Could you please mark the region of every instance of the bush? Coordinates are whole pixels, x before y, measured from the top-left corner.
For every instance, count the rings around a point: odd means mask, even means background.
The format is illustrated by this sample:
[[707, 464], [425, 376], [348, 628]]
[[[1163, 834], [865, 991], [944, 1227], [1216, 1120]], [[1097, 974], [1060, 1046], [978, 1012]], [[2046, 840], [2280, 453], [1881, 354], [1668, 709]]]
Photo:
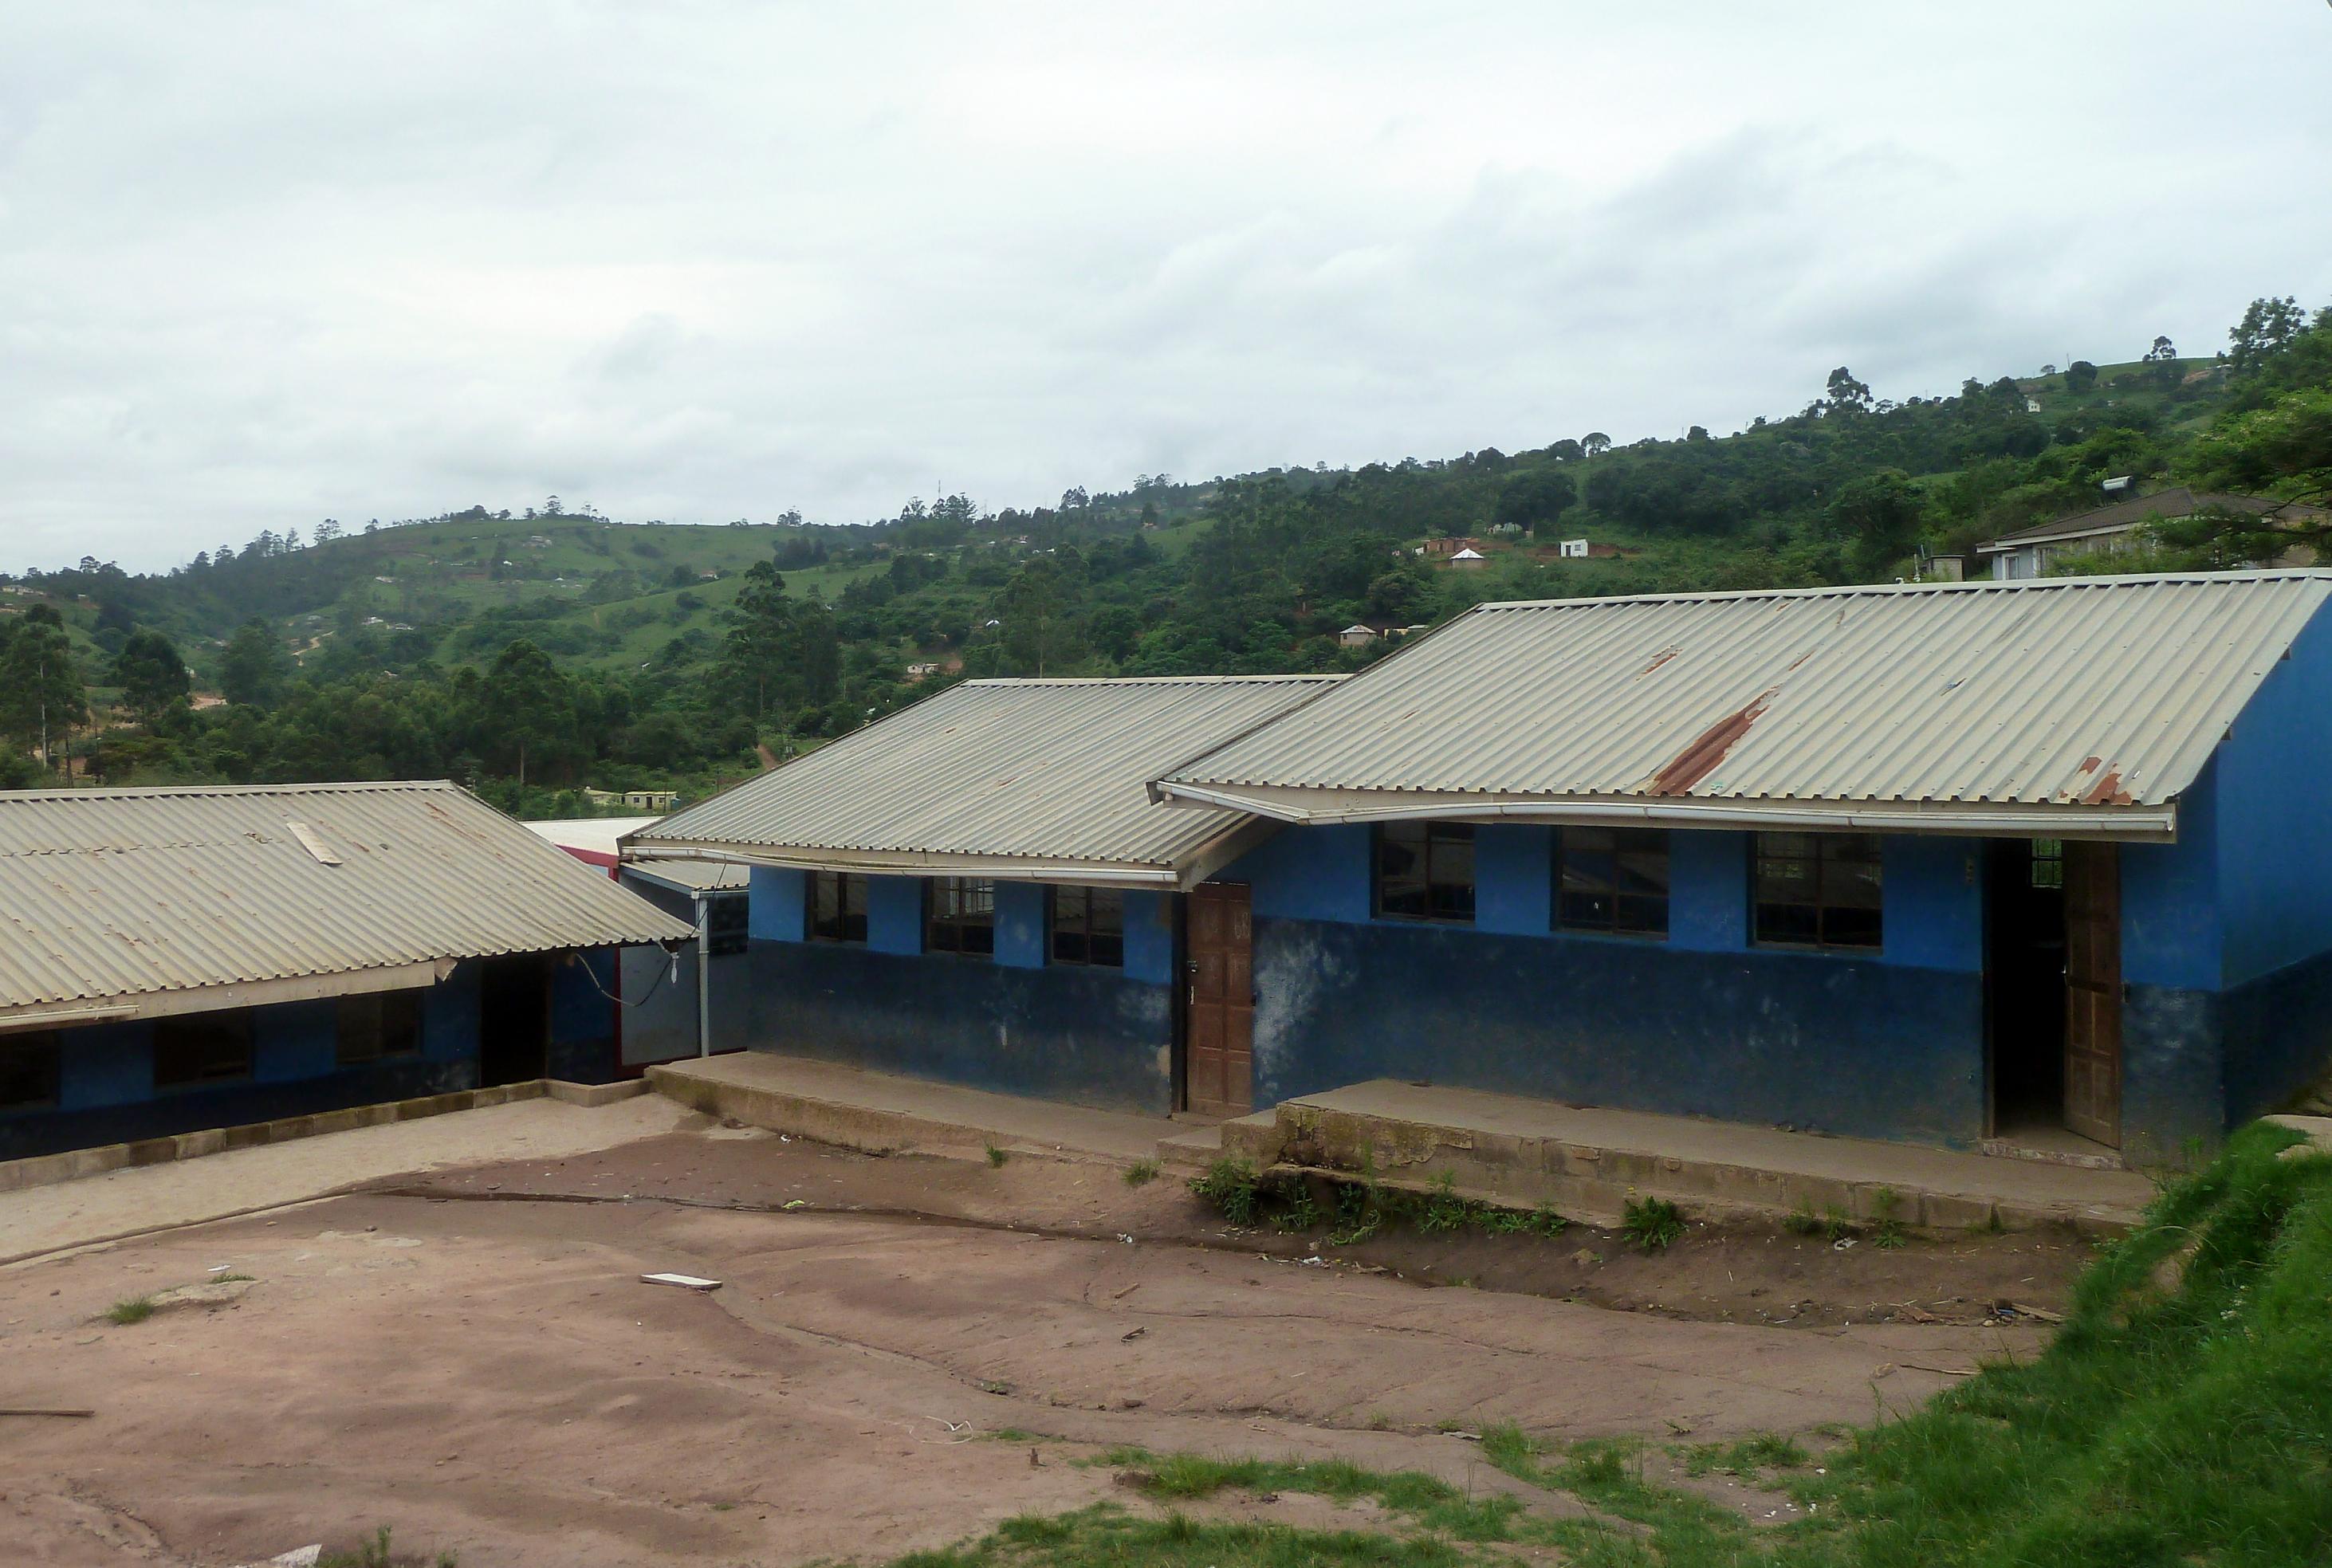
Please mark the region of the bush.
[[1680, 1212], [1672, 1201], [1657, 1198], [1640, 1199], [1630, 1198], [1624, 1205], [1622, 1230], [1627, 1238], [1649, 1251], [1663, 1249], [1683, 1236], [1685, 1227]]

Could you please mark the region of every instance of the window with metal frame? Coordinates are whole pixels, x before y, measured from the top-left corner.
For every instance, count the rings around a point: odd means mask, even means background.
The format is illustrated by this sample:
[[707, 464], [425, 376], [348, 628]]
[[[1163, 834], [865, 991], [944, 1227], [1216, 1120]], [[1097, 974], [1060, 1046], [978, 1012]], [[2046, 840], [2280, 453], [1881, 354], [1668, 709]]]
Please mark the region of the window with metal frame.
[[165, 1018], [156, 1023], [153, 1039], [153, 1083], [158, 1089], [248, 1079], [253, 1070], [251, 1021], [245, 1012], [188, 1015]]
[[926, 884], [925, 951], [988, 958], [995, 950], [994, 883], [988, 879], [950, 877], [932, 879]]
[[1878, 951], [1883, 940], [1881, 842], [1877, 837], [1859, 834], [1759, 833], [1754, 845], [1754, 933], [1758, 945]]
[[1562, 930], [1661, 938], [1668, 932], [1669, 836], [1666, 829], [1595, 827], [1563, 827], [1557, 830], [1554, 861], [1554, 924]]
[[2031, 842], [2030, 885], [2033, 888], [2060, 890], [2064, 887], [2064, 841], [2053, 839], [2036, 839]]
[[868, 880], [864, 875], [813, 870], [808, 878], [808, 934], [812, 941], [864, 944], [868, 939]]
[[344, 997], [339, 1000], [337, 1024], [337, 1059], [343, 1066], [418, 1054], [421, 1041], [421, 993], [414, 990]]
[[0, 1111], [18, 1111], [54, 1106], [59, 1101], [61, 1076], [61, 1051], [58, 1034], [53, 1030], [0, 1036]]
[[1386, 918], [1471, 924], [1475, 917], [1475, 828], [1470, 823], [1435, 822], [1380, 823], [1374, 829], [1375, 913]]
[[1051, 962], [1061, 965], [1123, 968], [1123, 892], [1114, 889], [1062, 886], [1050, 889], [1051, 907], [1049, 918]]

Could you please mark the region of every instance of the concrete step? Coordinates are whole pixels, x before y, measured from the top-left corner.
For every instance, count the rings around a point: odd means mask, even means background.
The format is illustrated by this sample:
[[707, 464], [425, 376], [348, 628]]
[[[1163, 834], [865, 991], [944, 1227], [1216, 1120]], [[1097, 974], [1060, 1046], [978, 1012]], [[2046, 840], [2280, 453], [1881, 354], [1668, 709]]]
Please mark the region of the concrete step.
[[1971, 1152], [1800, 1133], [1689, 1118], [1576, 1107], [1502, 1095], [1379, 1081], [1283, 1102], [1269, 1114], [1225, 1124], [1223, 1150], [1257, 1165], [1375, 1179], [1406, 1190], [1452, 1181], [1460, 1193], [1513, 1206], [1549, 1204], [1580, 1218], [1609, 1223], [1631, 1197], [1658, 1196], [1701, 1217], [1836, 1209], [1866, 1223], [1889, 1213], [1906, 1225], [1941, 1229], [1993, 1225], [2020, 1229], [2060, 1223], [2089, 1234], [2116, 1235], [2134, 1225], [2154, 1189], [2136, 1172], [1999, 1160]]
[[1223, 1155], [1223, 1131], [1221, 1123], [1194, 1128], [1158, 1140], [1156, 1158], [1161, 1167], [1170, 1171], [1196, 1173], [1204, 1170]]

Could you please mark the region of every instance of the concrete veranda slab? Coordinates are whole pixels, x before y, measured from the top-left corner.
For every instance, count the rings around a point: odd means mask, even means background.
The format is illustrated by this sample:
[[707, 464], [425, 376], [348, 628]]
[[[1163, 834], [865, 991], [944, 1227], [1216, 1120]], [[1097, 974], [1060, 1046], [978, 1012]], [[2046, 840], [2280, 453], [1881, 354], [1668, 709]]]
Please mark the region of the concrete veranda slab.
[[1704, 1119], [1590, 1107], [1467, 1089], [1376, 1080], [1284, 1101], [1270, 1114], [1225, 1124], [1225, 1148], [1262, 1162], [1374, 1169], [1384, 1176], [1432, 1179], [1447, 1170], [1462, 1187], [1615, 1210], [1630, 1190], [1675, 1198], [1704, 1209], [1840, 1209], [1858, 1219], [1873, 1219], [1891, 1191], [1904, 1222], [1943, 1227], [1999, 1222], [2012, 1227], [2055, 1222], [2109, 1231], [2133, 1225], [2155, 1190], [2146, 1176], [1893, 1143], [1830, 1136]]
[[659, 1065], [647, 1070], [655, 1092], [701, 1111], [827, 1143], [878, 1152], [912, 1149], [979, 1149], [987, 1144], [1078, 1152], [1128, 1162], [1156, 1157], [1160, 1139], [1188, 1128], [1168, 1117], [1087, 1108], [761, 1051], [750, 1051]]

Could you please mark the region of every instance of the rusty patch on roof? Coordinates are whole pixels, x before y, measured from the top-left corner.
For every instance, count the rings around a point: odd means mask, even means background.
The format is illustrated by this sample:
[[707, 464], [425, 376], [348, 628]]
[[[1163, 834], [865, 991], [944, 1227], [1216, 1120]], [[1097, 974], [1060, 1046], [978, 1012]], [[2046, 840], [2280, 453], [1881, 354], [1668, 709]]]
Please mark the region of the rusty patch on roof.
[[2082, 798], [2082, 803], [2088, 806], [2107, 805], [2122, 806], [2135, 804], [2135, 798], [2122, 787], [2120, 771], [2117, 769], [2109, 769]]
[[1685, 795], [1715, 770], [1765, 711], [1775, 689], [1769, 688], [1743, 708], [1725, 717], [1704, 731], [1693, 743], [1654, 775], [1648, 793], [1656, 796]]
[[1639, 675], [1649, 674], [1676, 656], [1681, 651], [1677, 645], [1671, 644], [1659, 650], [1647, 664], [1639, 672]]
[[2101, 766], [2102, 760], [2099, 756], [2090, 755], [2083, 760], [2079, 766], [2079, 771], [2085, 774], [2093, 772]]

